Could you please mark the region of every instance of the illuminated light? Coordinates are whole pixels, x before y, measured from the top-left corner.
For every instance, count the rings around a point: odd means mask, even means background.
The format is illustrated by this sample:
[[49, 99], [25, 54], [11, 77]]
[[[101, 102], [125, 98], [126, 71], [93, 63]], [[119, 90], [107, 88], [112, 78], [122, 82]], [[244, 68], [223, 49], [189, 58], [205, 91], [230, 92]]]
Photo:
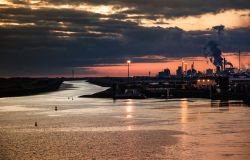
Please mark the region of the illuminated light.
[[30, 0], [29, 3], [32, 4], [37, 4], [41, 2], [41, 0]]
[[129, 112], [127, 113], [132, 112], [132, 106], [128, 106], [126, 109], [126, 111]]
[[58, 38], [63, 39], [69, 39], [73, 37], [69, 36], [57, 36]]
[[36, 5], [30, 5], [31, 9], [51, 8], [58, 9], [70, 9], [74, 10], [85, 11], [99, 14], [108, 15], [117, 14], [115, 13], [123, 12], [129, 10], [134, 8], [128, 7], [123, 7], [119, 5], [90, 5], [86, 3], [82, 3], [78, 5], [68, 5], [70, 4], [62, 5], [58, 5], [43, 3], [36, 3]]
[[127, 60], [127, 63], [130, 64], [131, 62], [131, 60]]
[[181, 110], [181, 121], [182, 123], [186, 123], [188, 119], [188, 104], [187, 99], [182, 99], [181, 104], [180, 102]]
[[127, 130], [132, 130], [132, 127], [131, 126], [127, 126]]
[[116, 14], [117, 13], [126, 11], [132, 9], [132, 8], [118, 6], [112, 5], [97, 5], [99, 6], [90, 5], [85, 3], [81, 5], [80, 5], [75, 9], [78, 9], [83, 10], [95, 13], [106, 15]]
[[87, 32], [91, 34], [95, 34], [99, 35], [104, 34], [102, 32], [89, 30]]
[[60, 28], [65, 28], [63, 29], [68, 28], [69, 23], [64, 22], [60, 21], [59, 23], [58, 21], [58, 24]]
[[2, 27], [7, 26], [33, 26], [36, 24], [34, 23], [22, 23], [8, 22], [0, 22], [0, 26], [4, 26]]
[[126, 118], [132, 118], [132, 115], [127, 115]]
[[105, 21], [110, 20], [110, 18], [104, 17], [98, 19], [101, 20]]
[[50, 32], [55, 33], [60, 33], [69, 35], [74, 34], [78, 33], [77, 32], [65, 31], [53, 30]]
[[205, 79], [204, 79], [201, 81], [205, 82]]
[[7, 0], [0, 0], [0, 4], [5, 5], [14, 4], [12, 3]]
[[209, 78], [207, 81], [210, 82]]
[[200, 82], [200, 79], [198, 79], [198, 82]]

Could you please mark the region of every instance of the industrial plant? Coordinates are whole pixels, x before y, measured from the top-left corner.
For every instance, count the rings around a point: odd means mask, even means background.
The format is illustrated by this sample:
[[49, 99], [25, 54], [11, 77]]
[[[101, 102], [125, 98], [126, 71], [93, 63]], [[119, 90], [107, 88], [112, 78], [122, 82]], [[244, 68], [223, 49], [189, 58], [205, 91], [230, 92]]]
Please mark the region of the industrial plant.
[[191, 68], [187, 70], [187, 63], [182, 59], [180, 62], [181, 65], [176, 69], [176, 74], [172, 75], [170, 69], [166, 68], [158, 73], [155, 77], [147, 76], [138, 76], [130, 77], [130, 60], [127, 61], [128, 69], [128, 74], [127, 78], [89, 78], [87, 81], [101, 85], [110, 86], [111, 88], [105, 91], [83, 97], [109, 97], [115, 99], [134, 99], [157, 98], [162, 98], [166, 99], [173, 98], [203, 98], [216, 99], [224, 101], [231, 100], [242, 100], [249, 104], [250, 98], [250, 70], [241, 70], [241, 52], [239, 48], [238, 53], [238, 68], [235, 68], [232, 63], [222, 56], [222, 52], [219, 47], [224, 26], [217, 26], [213, 28], [217, 33], [217, 40], [211, 39], [204, 45], [203, 52], [205, 57], [213, 64], [215, 69], [208, 68], [205, 73], [195, 69], [195, 62], [191, 63]]

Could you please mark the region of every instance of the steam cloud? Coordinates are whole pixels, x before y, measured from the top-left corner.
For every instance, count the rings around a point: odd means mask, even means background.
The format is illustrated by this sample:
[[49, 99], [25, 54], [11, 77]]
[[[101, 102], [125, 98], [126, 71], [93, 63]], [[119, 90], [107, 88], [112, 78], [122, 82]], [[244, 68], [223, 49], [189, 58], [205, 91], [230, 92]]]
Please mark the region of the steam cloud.
[[206, 58], [208, 56], [210, 57], [210, 61], [216, 66], [218, 67], [222, 67], [222, 63], [223, 59], [221, 55], [222, 53], [220, 49], [218, 47], [218, 43], [216, 41], [212, 40], [211, 40], [205, 45], [204, 49]]
[[[204, 48], [204, 52], [206, 57], [209, 57], [211, 62], [217, 67], [224, 68], [222, 67], [223, 65], [223, 60], [222, 53], [219, 47], [217, 46], [219, 46], [219, 42], [218, 42], [214, 40], [209, 40], [211, 41], [208, 41]], [[218, 41], [221, 41], [221, 35], [222, 31], [224, 31], [225, 26], [221, 25], [217, 26], [212, 27], [212, 29], [217, 31], [218, 37]], [[225, 65], [230, 65], [230, 67], [233, 67], [232, 63], [226, 60], [224, 61]]]
[[223, 25], [218, 25], [220, 26], [216, 26], [212, 27], [212, 29], [217, 31], [219, 36], [220, 36], [221, 32], [224, 31], [225, 26]]

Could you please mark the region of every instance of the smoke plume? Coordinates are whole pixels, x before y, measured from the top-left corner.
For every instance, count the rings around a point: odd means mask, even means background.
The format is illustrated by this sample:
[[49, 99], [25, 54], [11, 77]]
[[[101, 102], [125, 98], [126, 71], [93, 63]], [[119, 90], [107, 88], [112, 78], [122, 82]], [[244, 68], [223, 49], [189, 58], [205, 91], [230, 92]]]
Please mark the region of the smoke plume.
[[[208, 41], [205, 46], [204, 49], [205, 56], [210, 58], [210, 61], [217, 67], [223, 68], [223, 60], [222, 53], [219, 47], [218, 47], [222, 40], [222, 31], [224, 31], [225, 26], [223, 25], [220, 25], [212, 27], [212, 29], [217, 31], [218, 41], [212, 40]], [[224, 61], [225, 65], [230, 65], [230, 67], [233, 67], [232, 63], [226, 60]]]
[[223, 31], [224, 31], [225, 26], [224, 25], [220, 25], [218, 26], [213, 26], [212, 29], [217, 31], [218, 35], [219, 37], [221, 33]]
[[212, 40], [208, 41], [204, 48], [204, 52], [206, 57], [210, 57], [210, 61], [216, 66], [218, 67], [222, 67], [222, 66], [223, 62], [222, 64], [223, 59], [221, 55], [222, 55], [222, 53], [220, 49], [218, 47], [218, 43], [216, 41]]

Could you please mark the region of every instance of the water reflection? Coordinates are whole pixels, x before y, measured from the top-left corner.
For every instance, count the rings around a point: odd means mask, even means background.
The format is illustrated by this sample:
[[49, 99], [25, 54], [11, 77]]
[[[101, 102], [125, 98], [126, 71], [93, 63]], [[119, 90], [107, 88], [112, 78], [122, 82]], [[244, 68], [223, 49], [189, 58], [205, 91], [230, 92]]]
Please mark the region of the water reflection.
[[127, 115], [126, 118], [132, 118], [132, 115]]
[[[181, 99], [180, 103], [181, 111], [181, 130], [186, 133], [187, 131], [188, 114], [188, 100], [186, 99]], [[183, 148], [185, 148], [185, 147], [188, 143], [188, 135], [184, 134], [181, 135], [181, 141], [180, 139], [181, 145], [181, 149], [184, 150]], [[180, 152], [180, 157], [184, 157], [186, 153], [185, 154], [186, 150], [185, 152]]]
[[214, 108], [219, 110], [220, 111], [229, 111], [229, 106], [230, 104], [228, 100], [212, 100], [211, 103], [211, 108]]
[[132, 130], [132, 127], [131, 126], [127, 126], [127, 130], [130, 130], [128, 131]]
[[186, 123], [187, 121], [188, 115], [187, 111], [188, 113], [188, 104], [187, 99], [183, 99], [180, 101], [181, 113], [181, 123]]
[[[135, 104], [134, 103], [132, 99], [128, 99], [125, 103], [126, 111], [126, 119], [128, 119], [127, 123], [131, 124], [133, 122], [132, 118], [133, 118], [132, 114], [134, 111]], [[133, 129], [132, 128], [131, 125], [128, 125], [127, 127], [127, 131], [128, 129], [129, 131]]]
[[[202, 156], [208, 154], [211, 156], [203, 159], [244, 159], [244, 156], [249, 159], [250, 155], [248, 153], [250, 146], [250, 132], [249, 127], [250, 119], [250, 109], [238, 101], [220, 102], [222, 101], [212, 101], [205, 99], [182, 99], [163, 101], [153, 99], [139, 100], [118, 100], [114, 103], [109, 99], [75, 98], [69, 101], [67, 97], [76, 97], [83, 94], [92, 93], [93, 91], [104, 89], [81, 82], [76, 84], [80, 88], [72, 88], [72, 90], [67, 90], [28, 97], [16, 97], [0, 99], [0, 119], [1, 124], [0, 129], [7, 133], [18, 132], [28, 132], [33, 133], [29, 135], [37, 136], [37, 132], [46, 132], [50, 133], [59, 132], [78, 132], [87, 132], [91, 131], [91, 134], [110, 134], [106, 131], [116, 131], [119, 140], [124, 138], [124, 140], [130, 147], [123, 148], [119, 154], [124, 152], [128, 153], [134, 153], [133, 146], [144, 145], [147, 138], [153, 140], [163, 146], [162, 139], [166, 138], [166, 134], [158, 134], [163, 130], [184, 131], [177, 135], [178, 141], [175, 145], [170, 145], [166, 151], [167, 159], [202, 159]], [[157, 134], [152, 137], [147, 137], [139, 139], [135, 136], [134, 131], [141, 131], [140, 137], [152, 130]], [[145, 153], [157, 152], [158, 148], [155, 148], [151, 145], [146, 145], [142, 147], [145, 149]], [[34, 128], [33, 123], [37, 120], [40, 128]], [[5, 135], [10, 137], [15, 134], [2, 134], [3, 138]], [[59, 107], [56, 113], [53, 107], [56, 105]], [[231, 111], [226, 113], [230, 106]], [[23, 113], [16, 113], [17, 110]], [[220, 157], [215, 157], [218, 155], [223, 155]], [[30, 123], [32, 123], [32, 127], [30, 127]], [[235, 156], [227, 156], [233, 154]], [[50, 143], [50, 138], [47, 139]]]
[[128, 113], [132, 112], [133, 107], [132, 109], [133, 106], [129, 106], [131, 105], [127, 106], [126, 105], [126, 110]]
[[125, 103], [126, 109], [126, 118], [132, 118], [132, 114], [131, 113], [133, 112], [134, 104], [132, 99], [128, 99]]

